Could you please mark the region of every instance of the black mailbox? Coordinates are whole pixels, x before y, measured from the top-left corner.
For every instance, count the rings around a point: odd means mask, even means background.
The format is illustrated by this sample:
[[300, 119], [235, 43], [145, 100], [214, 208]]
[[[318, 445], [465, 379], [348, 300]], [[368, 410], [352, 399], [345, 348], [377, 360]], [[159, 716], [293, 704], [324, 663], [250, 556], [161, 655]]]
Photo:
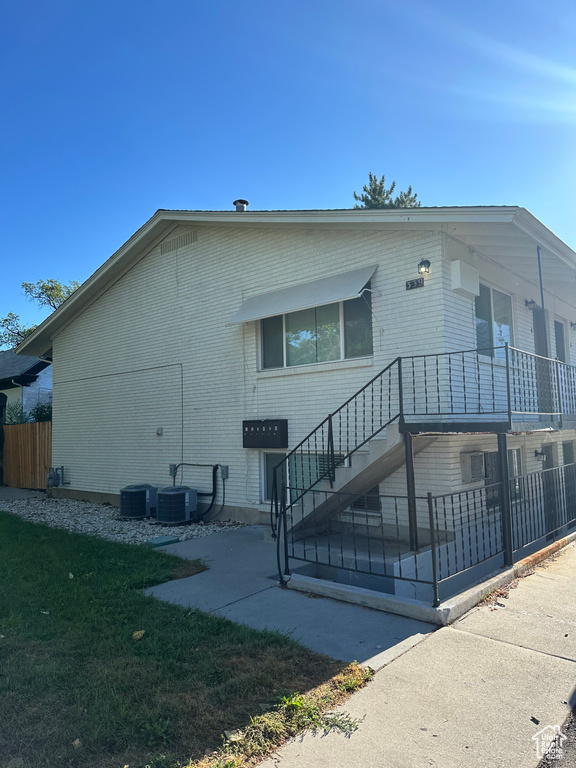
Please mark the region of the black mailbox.
[[288, 423], [286, 419], [270, 419], [268, 420], [259, 420], [243, 421], [243, 448], [288, 448]]

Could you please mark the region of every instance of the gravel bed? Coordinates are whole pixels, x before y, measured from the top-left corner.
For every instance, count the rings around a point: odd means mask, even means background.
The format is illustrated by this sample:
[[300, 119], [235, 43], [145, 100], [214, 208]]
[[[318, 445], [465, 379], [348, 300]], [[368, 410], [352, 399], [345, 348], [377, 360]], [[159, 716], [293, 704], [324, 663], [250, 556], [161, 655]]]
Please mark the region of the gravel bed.
[[141, 544], [159, 536], [170, 536], [177, 537], [179, 541], [206, 536], [222, 531], [243, 527], [242, 523], [227, 521], [202, 522], [179, 526], [168, 526], [155, 524], [149, 520], [119, 520], [119, 510], [111, 505], [104, 505], [68, 499], [53, 499], [40, 497], [24, 499], [0, 501], [0, 509], [15, 514], [28, 521], [46, 524], [51, 527], [64, 529], [73, 532], [98, 536], [105, 539], [134, 544]]

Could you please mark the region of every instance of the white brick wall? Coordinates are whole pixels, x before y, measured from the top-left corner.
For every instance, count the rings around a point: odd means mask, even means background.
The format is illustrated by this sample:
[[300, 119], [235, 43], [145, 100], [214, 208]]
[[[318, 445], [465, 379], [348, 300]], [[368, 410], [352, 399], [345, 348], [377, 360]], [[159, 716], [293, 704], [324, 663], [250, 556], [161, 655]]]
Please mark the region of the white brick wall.
[[[401, 352], [422, 353], [430, 349], [430, 334], [441, 340], [441, 237], [438, 232], [406, 233], [211, 227], [199, 227], [197, 243], [161, 257], [159, 247], [142, 260], [54, 339], [54, 463], [65, 466], [72, 489], [117, 493], [125, 484], [139, 482], [169, 484], [168, 463], [181, 461], [229, 464], [227, 503], [243, 506], [260, 505], [260, 472], [258, 451], [242, 449], [242, 419], [288, 418], [290, 445], [302, 439], [317, 423]], [[306, 366], [279, 371], [258, 371], [258, 323], [226, 326], [226, 321], [249, 296], [373, 264], [380, 264], [373, 280], [374, 358]], [[417, 264], [425, 255], [434, 265], [424, 288], [406, 292], [405, 281], [417, 275]], [[209, 489], [209, 475], [185, 469], [183, 481]], [[156, 435], [157, 427], [164, 427], [164, 435]]]
[[[420, 354], [475, 347], [473, 300], [456, 295], [450, 288], [450, 260], [461, 257], [478, 268], [482, 278], [514, 294], [518, 344], [532, 350], [531, 315], [523, 303], [534, 291], [508, 272], [475, 260], [437, 230], [412, 232], [399, 230], [391, 232], [270, 227], [198, 226], [196, 243], [161, 256], [159, 245], [54, 338], [54, 465], [64, 465], [71, 489], [112, 493], [131, 483], [171, 484], [167, 465], [183, 461], [227, 464], [231, 468], [226, 493], [227, 504], [260, 508], [260, 457], [258, 451], [242, 449], [243, 419], [288, 418], [290, 446], [294, 446], [326, 416], [398, 355]], [[374, 355], [369, 358], [273, 371], [258, 371], [258, 322], [226, 327], [226, 322], [247, 297], [373, 264], [379, 265], [372, 282]], [[460, 462], [453, 438], [442, 438], [417, 458], [418, 492], [450, 490], [459, 483]], [[406, 292], [405, 281], [417, 276], [417, 263], [425, 256], [432, 264], [423, 288]], [[203, 490], [210, 489], [210, 472], [185, 469], [182, 480]], [[386, 482], [387, 492], [406, 493], [402, 469]]]

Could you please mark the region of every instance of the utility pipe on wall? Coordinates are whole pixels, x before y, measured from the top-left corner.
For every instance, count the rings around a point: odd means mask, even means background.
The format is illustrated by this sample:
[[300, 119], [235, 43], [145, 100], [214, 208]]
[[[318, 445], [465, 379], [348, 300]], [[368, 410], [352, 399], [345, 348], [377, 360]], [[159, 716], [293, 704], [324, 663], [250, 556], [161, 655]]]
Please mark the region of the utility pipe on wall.
[[540, 246], [537, 244], [537, 255], [539, 278], [541, 303], [542, 321], [543, 343], [544, 347], [543, 354], [547, 358], [549, 353], [548, 331], [548, 327], [546, 314], [544, 300], [544, 294], [542, 273], [541, 258]]

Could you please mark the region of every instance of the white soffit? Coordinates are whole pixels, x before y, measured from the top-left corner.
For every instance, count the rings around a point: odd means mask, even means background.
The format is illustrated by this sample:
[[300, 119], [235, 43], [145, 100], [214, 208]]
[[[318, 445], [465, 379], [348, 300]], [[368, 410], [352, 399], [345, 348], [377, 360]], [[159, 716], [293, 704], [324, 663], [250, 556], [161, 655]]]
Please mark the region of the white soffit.
[[376, 269], [376, 265], [361, 268], [329, 277], [316, 280], [299, 285], [262, 294], [246, 299], [238, 311], [227, 321], [227, 325], [242, 323], [350, 299], [357, 298], [366, 284], [370, 280]]

